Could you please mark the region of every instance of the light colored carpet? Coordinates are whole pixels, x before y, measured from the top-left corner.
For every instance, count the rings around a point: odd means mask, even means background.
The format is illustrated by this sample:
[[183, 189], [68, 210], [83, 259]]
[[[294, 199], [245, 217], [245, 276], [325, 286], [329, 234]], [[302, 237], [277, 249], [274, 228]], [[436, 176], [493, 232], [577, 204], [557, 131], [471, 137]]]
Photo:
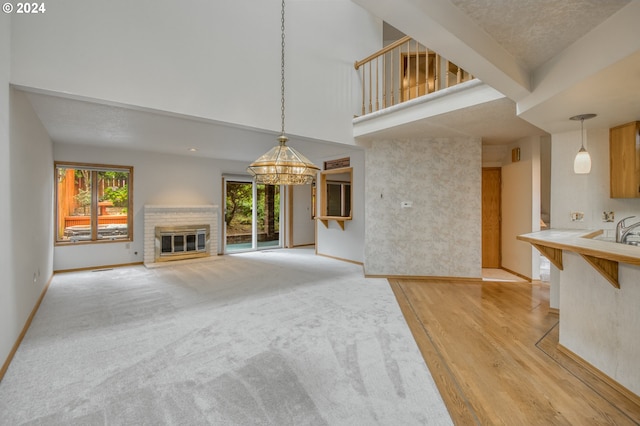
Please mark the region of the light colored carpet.
[[316, 256], [310, 248], [255, 252], [225, 256], [205, 261], [148, 269], [142, 266], [56, 275], [33, 323], [0, 386], [0, 424], [7, 425], [330, 425], [451, 425], [451, 420], [385, 279], [364, 279], [361, 266]]

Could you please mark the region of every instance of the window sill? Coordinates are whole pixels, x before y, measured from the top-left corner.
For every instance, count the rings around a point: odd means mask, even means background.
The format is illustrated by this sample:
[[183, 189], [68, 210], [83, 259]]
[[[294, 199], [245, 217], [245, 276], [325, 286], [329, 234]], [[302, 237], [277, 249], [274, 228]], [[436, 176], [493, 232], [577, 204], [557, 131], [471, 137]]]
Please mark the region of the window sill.
[[83, 245], [92, 244], [115, 243], [129, 243], [133, 242], [133, 238], [111, 239], [104, 238], [106, 239], [94, 240], [88, 240], [66, 241], [56, 241], [53, 245], [62, 247], [66, 246]]

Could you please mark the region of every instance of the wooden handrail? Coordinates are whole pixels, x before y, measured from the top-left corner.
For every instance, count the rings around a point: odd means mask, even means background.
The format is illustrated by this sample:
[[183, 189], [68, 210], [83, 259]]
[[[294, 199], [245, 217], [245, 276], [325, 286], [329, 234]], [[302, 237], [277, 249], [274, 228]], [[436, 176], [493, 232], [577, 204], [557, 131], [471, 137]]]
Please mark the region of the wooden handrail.
[[355, 61], [354, 66], [357, 71], [360, 66], [376, 58], [385, 54], [399, 46], [407, 42], [412, 39], [410, 36], [406, 36], [392, 43], [375, 53], [371, 55], [360, 61]]
[[381, 104], [383, 109], [472, 79], [473, 76], [413, 39], [409, 36], [405, 36], [360, 61], [355, 61], [354, 67], [360, 76], [362, 88], [362, 96], [361, 111], [362, 115], [380, 110]]

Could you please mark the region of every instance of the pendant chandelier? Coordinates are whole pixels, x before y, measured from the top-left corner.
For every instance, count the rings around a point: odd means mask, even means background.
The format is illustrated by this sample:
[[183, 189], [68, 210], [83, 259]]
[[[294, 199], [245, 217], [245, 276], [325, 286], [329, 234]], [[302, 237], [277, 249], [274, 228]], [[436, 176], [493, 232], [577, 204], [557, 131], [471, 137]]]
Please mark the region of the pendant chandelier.
[[570, 120], [581, 120], [581, 147], [574, 160], [574, 173], [579, 174], [586, 174], [590, 173], [591, 167], [591, 158], [588, 152], [584, 147], [584, 133], [583, 126], [584, 120], [589, 119], [596, 117], [596, 114], [583, 114], [571, 117], [570, 116]]
[[278, 138], [279, 144], [260, 157], [247, 168], [248, 172], [255, 176], [256, 183], [262, 184], [279, 185], [289, 185], [310, 184], [315, 178], [319, 168], [303, 155], [285, 144], [289, 140], [285, 134], [285, 106], [284, 91], [285, 85], [284, 68], [285, 64], [284, 57], [285, 38], [284, 27], [285, 22], [284, 17], [285, 7], [284, 0], [282, 0], [281, 23], [281, 133]]

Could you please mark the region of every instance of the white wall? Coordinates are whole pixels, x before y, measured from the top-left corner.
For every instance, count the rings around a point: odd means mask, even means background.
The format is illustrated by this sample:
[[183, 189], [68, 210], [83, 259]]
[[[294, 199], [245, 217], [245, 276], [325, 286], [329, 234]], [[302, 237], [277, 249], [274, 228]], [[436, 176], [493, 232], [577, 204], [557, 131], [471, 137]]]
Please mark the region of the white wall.
[[[349, 156], [353, 172], [351, 189], [352, 193], [352, 220], [345, 222], [345, 230], [341, 229], [335, 221], [328, 221], [328, 228], [318, 221], [316, 225], [316, 253], [342, 259], [357, 262], [364, 262], [365, 229], [365, 151], [352, 151], [342, 155], [322, 159], [326, 161]], [[318, 190], [317, 202], [318, 214], [321, 201], [321, 191]]]
[[[10, 20], [8, 14], [0, 14], [0, 197], [5, 200], [10, 198], [11, 181], [10, 142], [10, 120], [9, 116], [10, 106], [9, 84], [10, 66]], [[14, 303], [15, 295], [15, 283], [11, 244], [0, 244], [0, 270], [2, 270], [3, 278], [0, 282], [0, 365], [4, 363], [20, 331], [23, 313], [18, 311]], [[0, 205], [0, 223], [11, 224], [11, 204], [3, 201]], [[4, 234], [6, 239], [12, 243], [12, 227], [7, 225]]]
[[[477, 138], [433, 138], [421, 140], [397, 140], [375, 141], [367, 152], [366, 163], [366, 206], [365, 273], [375, 275], [481, 277], [481, 140]], [[411, 208], [402, 208], [401, 203], [407, 201], [413, 203]]]
[[[591, 129], [586, 131], [585, 142], [585, 148], [589, 151], [592, 161], [591, 173], [586, 175], [577, 175], [573, 173], [573, 160], [580, 147], [580, 131], [552, 135], [552, 205], [551, 209], [553, 228], [583, 229], [603, 229], [612, 236], [617, 221], [627, 216], [637, 215], [636, 220], [640, 220], [640, 199], [610, 199], [609, 194], [609, 129]], [[584, 212], [584, 220], [580, 222], [571, 222], [570, 213], [575, 211]], [[601, 215], [605, 211], [615, 211], [615, 222], [604, 222]]]
[[482, 145], [482, 167], [502, 167], [507, 158], [507, 151], [509, 156], [509, 162], [510, 160], [510, 151], [506, 145]]
[[292, 187], [293, 195], [293, 209], [292, 213], [293, 229], [293, 246], [311, 245], [315, 243], [315, 220], [312, 218], [311, 203], [312, 194], [311, 196], [312, 185], [296, 185]]
[[[607, 235], [614, 236], [616, 222], [627, 216], [636, 216], [635, 220], [640, 220], [640, 199], [609, 199], [609, 129], [590, 129], [585, 132], [585, 148], [589, 151], [592, 161], [591, 173], [586, 175], [576, 175], [573, 171], [573, 160], [580, 147], [580, 130], [552, 135], [551, 202], [551, 222], [553, 228], [580, 229], [603, 229]], [[561, 273], [552, 265], [550, 305], [555, 308], [560, 308], [559, 277]], [[616, 214], [614, 222], [603, 222], [601, 214], [605, 211], [612, 211]], [[584, 212], [584, 221], [571, 221], [570, 212]]]
[[22, 309], [31, 309], [52, 273], [53, 245], [53, 195], [51, 190], [54, 178], [53, 167], [52, 143], [24, 93], [11, 89], [11, 146], [10, 150], [11, 168], [11, 222], [13, 245], [13, 264], [16, 281], [20, 287], [24, 291]]
[[[12, 82], [16, 84], [107, 101], [173, 112], [275, 131], [280, 131], [280, 0], [197, 1], [158, 0], [151, 2], [133, 2], [126, 0], [57, 0], [43, 15], [13, 15], [12, 36]], [[353, 144], [351, 117], [356, 113], [360, 95], [357, 74], [352, 64], [382, 46], [382, 22], [349, 0], [287, 0], [286, 7], [286, 91], [288, 133], [324, 140]]]
[[[4, 79], [2, 98], [10, 113], [9, 140], [2, 139], [2, 154], [3, 186], [2, 196], [4, 200], [2, 211], [3, 235], [4, 239], [2, 259], [10, 264], [2, 266], [3, 277], [0, 289], [2, 294], [0, 305], [1, 318], [0, 325], [0, 358], [4, 361], [52, 274], [53, 250], [53, 199], [51, 189], [53, 185], [53, 161], [51, 141], [24, 94], [12, 89], [7, 92], [8, 86]], [[8, 124], [3, 116], [2, 125]], [[6, 138], [6, 131], [1, 134]]]
[[539, 266], [539, 254], [530, 244], [517, 240], [517, 235], [540, 230], [540, 137], [528, 137], [520, 140], [510, 145], [508, 151], [510, 155], [511, 149], [520, 148], [520, 162], [515, 162], [507, 161], [502, 168], [502, 234], [501, 238], [502, 250], [502, 267], [532, 279], [539, 279], [540, 275]]
[[[198, 157], [197, 153], [181, 156], [108, 148], [82, 146], [56, 143], [54, 147], [54, 160], [130, 166], [134, 167], [133, 195], [134, 201], [134, 241], [130, 243], [113, 243], [57, 246], [55, 250], [54, 269], [59, 270], [140, 262], [143, 258], [143, 208], [145, 204], [168, 205], [194, 205], [211, 204], [219, 206], [219, 217], [222, 218], [222, 173], [245, 173], [246, 163], [223, 161]], [[220, 245], [222, 233], [222, 220], [220, 218], [218, 231]], [[216, 249], [221, 253], [221, 245]]]

